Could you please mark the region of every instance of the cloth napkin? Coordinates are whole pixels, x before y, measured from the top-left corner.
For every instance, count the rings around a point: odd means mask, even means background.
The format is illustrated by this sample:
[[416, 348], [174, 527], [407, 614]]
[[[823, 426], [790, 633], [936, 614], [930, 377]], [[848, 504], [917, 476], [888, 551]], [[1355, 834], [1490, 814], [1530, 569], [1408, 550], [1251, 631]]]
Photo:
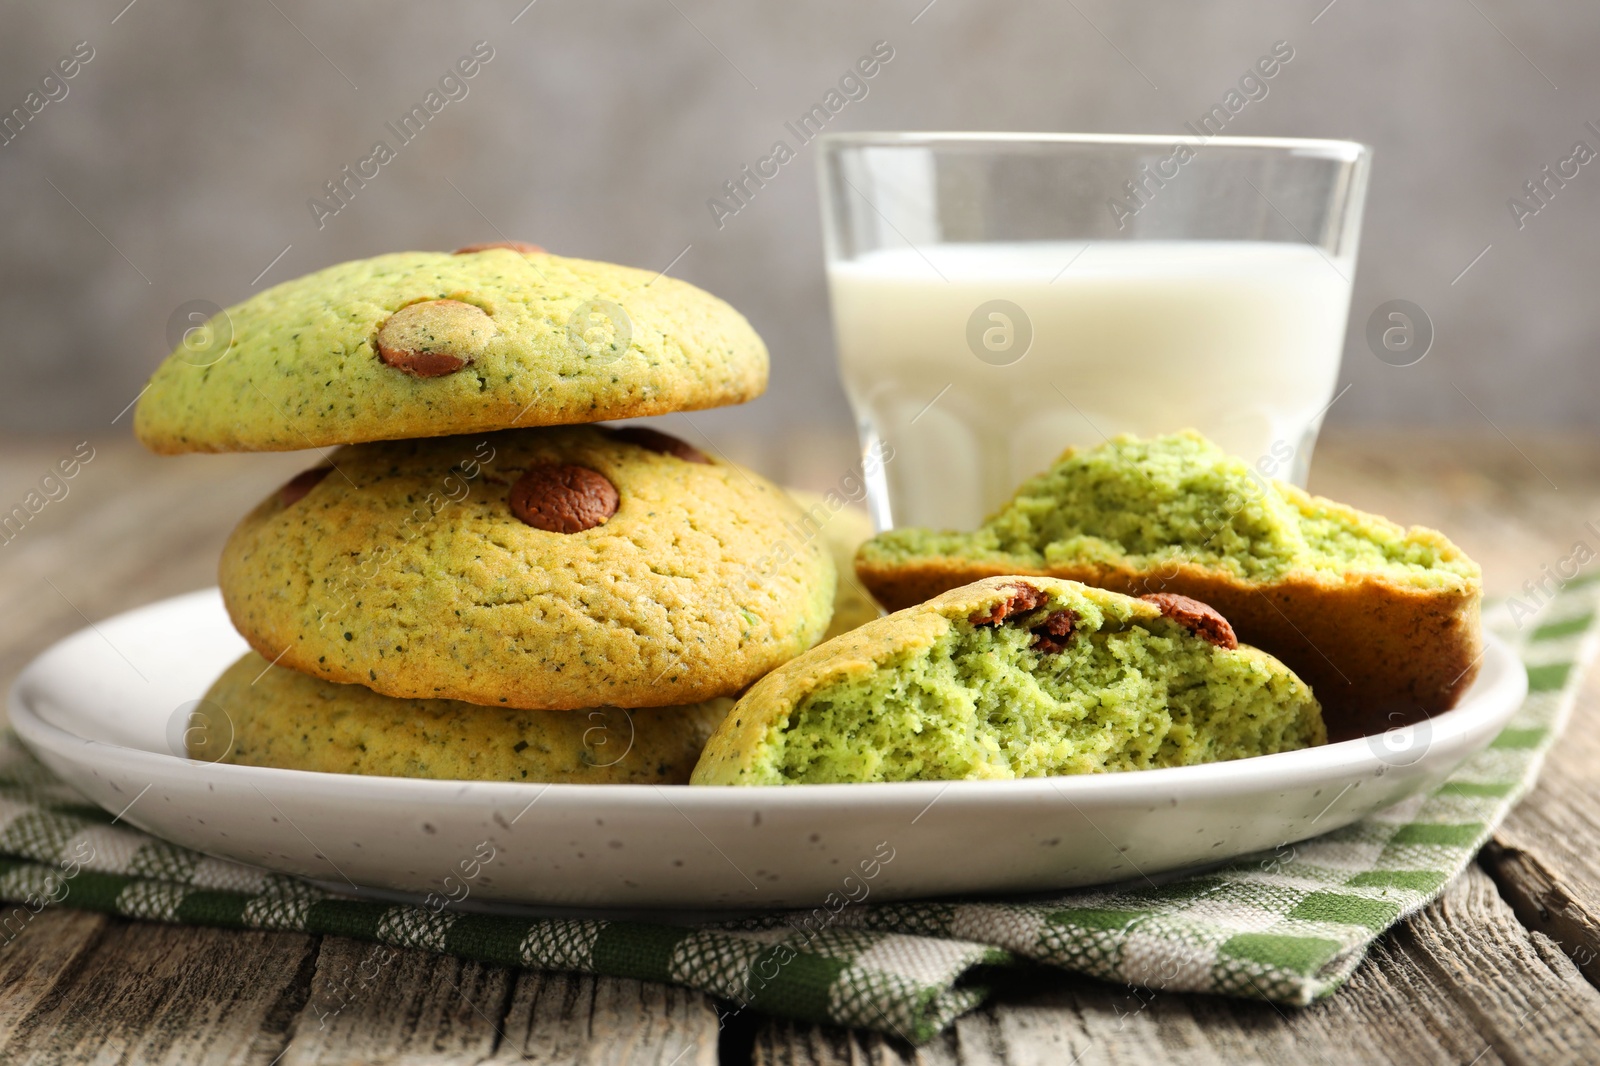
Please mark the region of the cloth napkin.
[[[861, 904], [697, 928], [609, 920], [533, 919], [459, 912], [446, 906], [409, 906], [349, 898], [285, 876], [202, 855], [128, 828], [63, 785], [8, 733], [0, 737], [0, 900], [0, 944], [15, 938], [44, 906], [69, 906], [151, 921], [340, 935], [509, 966], [582, 972], [681, 984], [715, 996], [728, 1015], [745, 1011], [879, 1030], [920, 1044], [984, 1001], [990, 968], [1035, 962], [1147, 989], [1217, 993], [1303, 1006], [1336, 990], [1360, 964], [1369, 945], [1391, 925], [1430, 902], [1469, 861], [1535, 779], [1544, 754], [1565, 723], [1596, 645], [1597, 573], [1570, 582], [1541, 605], [1514, 599], [1485, 610], [1485, 623], [1515, 647], [1528, 669], [1530, 695], [1498, 738], [1436, 788], [1343, 829], [1169, 883], [1066, 893], [1047, 900]], [[344, 992], [358, 997], [361, 981], [382, 979], [379, 965]]]

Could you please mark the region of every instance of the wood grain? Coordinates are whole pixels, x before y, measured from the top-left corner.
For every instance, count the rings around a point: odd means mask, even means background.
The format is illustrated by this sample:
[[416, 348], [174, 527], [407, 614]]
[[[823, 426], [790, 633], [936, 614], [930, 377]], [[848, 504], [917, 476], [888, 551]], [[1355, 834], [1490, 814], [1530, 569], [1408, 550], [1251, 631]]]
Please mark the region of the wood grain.
[[[287, 933], [240, 932], [105, 919], [105, 927], [91, 946], [43, 984], [44, 992], [21, 1019], [5, 1026], [0, 1061], [9, 1064], [84, 1062], [155, 1064], [270, 1064], [282, 1050], [287, 1030], [303, 1007], [315, 957], [315, 938]], [[51, 938], [59, 923], [43, 924], [41, 917], [17, 941], [35, 937]]]
[[711, 1000], [701, 993], [651, 982], [560, 973], [521, 972], [502, 1024], [504, 1036], [494, 1062], [529, 1062], [549, 1066], [578, 1062], [624, 1066], [714, 1066], [718, 1061], [718, 1018]]
[[705, 996], [665, 985], [571, 974], [528, 973], [407, 949], [390, 948], [337, 937], [324, 938], [309, 993], [281, 1059], [281, 1066], [333, 1066], [337, 1064], [472, 1064], [502, 1062], [620, 1066], [713, 1066], [717, 1059], [717, 1014]]
[[1596, 787], [1600, 763], [1600, 671], [1591, 672], [1564, 736], [1551, 750], [1537, 786], [1511, 814], [1479, 858], [1524, 924], [1545, 934], [1574, 961], [1590, 980], [1600, 984], [1600, 839], [1600, 807]]
[[1600, 994], [1547, 936], [1523, 927], [1490, 880], [1477, 866], [1470, 866], [1436, 903], [1400, 928], [1393, 940], [1431, 974], [1470, 1020], [1470, 1027], [1503, 1062], [1519, 1063], [1583, 1061], [1600, 1043]]
[[281, 1066], [331, 1066], [350, 1062], [467, 1064], [486, 1061], [499, 1045], [501, 1021], [514, 977], [509, 970], [422, 951], [387, 947], [335, 936], [323, 937], [308, 994], [282, 1058]]
[[49, 907], [34, 916], [23, 931], [0, 948], [0, 1049], [5, 1044], [57, 983], [71, 978], [113, 920], [94, 913]]

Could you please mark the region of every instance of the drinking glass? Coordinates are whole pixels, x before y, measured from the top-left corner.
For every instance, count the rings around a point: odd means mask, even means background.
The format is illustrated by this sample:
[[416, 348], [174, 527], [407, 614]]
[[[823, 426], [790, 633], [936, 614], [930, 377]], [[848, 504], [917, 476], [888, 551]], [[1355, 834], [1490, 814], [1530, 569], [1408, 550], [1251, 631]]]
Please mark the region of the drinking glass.
[[1370, 153], [1360, 144], [1335, 140], [1051, 134], [853, 133], [824, 135], [819, 155], [826, 263], [840, 371], [857, 421], [874, 524], [973, 529], [1028, 477], [1044, 469], [1069, 445], [1092, 446], [1123, 432], [1147, 436], [1194, 428], [1266, 475], [1303, 485], [1321, 420], [1333, 400], [1344, 339]]

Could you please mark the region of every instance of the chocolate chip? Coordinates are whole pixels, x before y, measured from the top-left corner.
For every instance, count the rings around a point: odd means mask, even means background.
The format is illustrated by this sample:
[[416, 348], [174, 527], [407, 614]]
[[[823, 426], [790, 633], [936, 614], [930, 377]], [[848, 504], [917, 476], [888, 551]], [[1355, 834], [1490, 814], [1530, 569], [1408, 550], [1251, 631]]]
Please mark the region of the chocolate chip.
[[304, 471], [296, 475], [280, 488], [279, 493], [280, 504], [286, 508], [303, 498], [332, 471], [332, 467], [316, 467]]
[[969, 622], [974, 625], [994, 625], [1002, 623], [1008, 616], [1033, 610], [1047, 600], [1046, 594], [1031, 586], [1023, 584], [1005, 586], [1007, 596], [989, 608], [987, 613], [979, 612], [970, 616]]
[[515, 251], [525, 254], [545, 254], [545, 249], [540, 246], [522, 241], [505, 240], [472, 244], [457, 249], [450, 254], [455, 255], [469, 254], [494, 249], [506, 249]]
[[619, 498], [616, 488], [605, 476], [589, 468], [570, 464], [545, 464], [529, 468], [510, 489], [509, 502], [512, 512], [523, 522], [535, 528], [555, 533], [577, 533], [603, 524], [618, 510]]
[[1036, 650], [1046, 653], [1054, 654], [1065, 650], [1074, 631], [1077, 616], [1073, 611], [1063, 609], [1055, 611], [1048, 615], [1042, 623], [1030, 630], [1035, 638], [1031, 646]]
[[670, 455], [688, 462], [710, 465], [711, 460], [702, 452], [677, 437], [649, 428], [634, 426], [610, 430], [615, 438], [660, 454]]
[[1229, 650], [1238, 648], [1238, 641], [1234, 631], [1227, 619], [1209, 605], [1193, 598], [1171, 593], [1153, 593], [1144, 595], [1139, 598], [1159, 607], [1163, 616], [1172, 619], [1195, 635], [1219, 647]]
[[[1030, 612], [1048, 602], [1048, 594], [1027, 584], [1005, 585], [1006, 597], [993, 605], [985, 612], [973, 613], [968, 621], [975, 626], [1002, 624], [1012, 617]], [[1052, 654], [1064, 651], [1074, 631], [1078, 616], [1072, 610], [1060, 609], [1050, 613], [1038, 624], [1029, 628], [1035, 639], [1031, 645], [1032, 649]]]
[[451, 299], [433, 299], [410, 304], [396, 312], [380, 326], [374, 340], [374, 347], [385, 364], [417, 377], [430, 378], [451, 374], [472, 362], [498, 331], [488, 313], [474, 305]]

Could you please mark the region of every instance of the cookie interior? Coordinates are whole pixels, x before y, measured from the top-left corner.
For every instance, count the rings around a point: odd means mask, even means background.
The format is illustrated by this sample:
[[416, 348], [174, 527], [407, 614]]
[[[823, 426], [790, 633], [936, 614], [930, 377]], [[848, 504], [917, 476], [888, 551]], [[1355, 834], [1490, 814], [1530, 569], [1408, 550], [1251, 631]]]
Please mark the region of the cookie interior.
[[[1326, 740], [1320, 708], [1307, 686], [1280, 664], [1252, 650], [1224, 651], [1166, 618], [1149, 618], [1129, 600], [1103, 602], [1074, 593], [1052, 593], [1036, 606], [989, 625], [958, 616], [935, 641], [816, 687], [770, 730], [747, 783], [763, 784], [1007, 778], [1145, 769], [1227, 760], [1306, 747]], [[1060, 652], [1052, 652], [1046, 624], [1062, 610], [1071, 612], [1071, 633]]]
[[1442, 535], [1423, 529], [1409, 529], [1270, 480], [1192, 431], [1144, 440], [1124, 435], [1091, 450], [1066, 452], [1050, 469], [1023, 484], [1011, 501], [972, 534], [944, 533], [923, 529], [902, 529], [883, 533], [865, 546], [863, 556], [882, 566], [928, 557], [1016, 560], [1022, 569], [1044, 570], [1056, 564], [1086, 562], [1148, 570], [1183, 561], [1251, 580], [1272, 581], [1293, 571], [1341, 574], [1360, 569], [1421, 589], [1462, 589], [1479, 578], [1479, 568]]

